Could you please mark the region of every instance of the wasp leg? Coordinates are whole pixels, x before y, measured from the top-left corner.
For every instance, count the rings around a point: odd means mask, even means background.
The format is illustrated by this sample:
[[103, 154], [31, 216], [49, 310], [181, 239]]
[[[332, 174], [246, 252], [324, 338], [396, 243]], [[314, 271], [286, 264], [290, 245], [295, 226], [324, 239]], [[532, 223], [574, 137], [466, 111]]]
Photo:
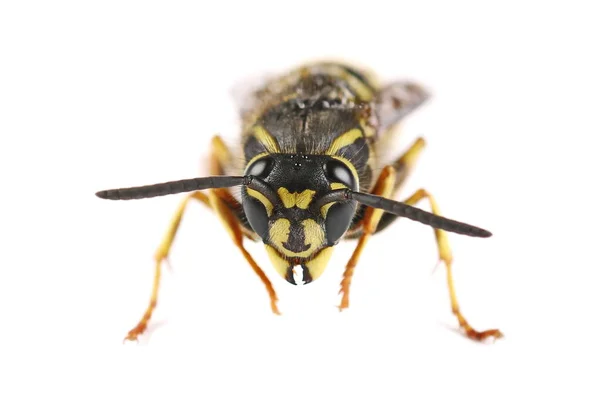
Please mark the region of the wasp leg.
[[261, 280], [267, 289], [270, 298], [271, 306], [271, 310], [276, 314], [280, 314], [276, 304], [278, 300], [276, 293], [270, 281], [262, 269], [258, 265], [247, 251], [243, 245], [243, 237], [244, 233], [239, 219], [231, 210], [226, 203], [225, 200], [220, 197], [217, 190], [211, 190], [209, 193], [210, 204], [217, 214], [225, 226], [235, 244], [240, 250], [251, 267]]
[[[377, 226], [383, 214], [383, 210], [372, 208], [366, 208], [362, 223], [362, 231], [356, 247], [349, 261], [346, 266], [341, 284], [340, 292], [342, 297], [339, 309], [342, 310], [349, 306], [349, 291], [352, 278], [354, 271], [360, 256], [368, 240], [376, 231]], [[396, 170], [391, 166], [387, 166], [382, 171], [371, 193], [377, 195], [387, 198], [389, 198], [393, 191], [395, 183]]]
[[[446, 232], [438, 229], [434, 229], [440, 260], [445, 264], [447, 273], [447, 281], [450, 297], [452, 312], [457, 318], [460, 326], [469, 338], [480, 341], [490, 337], [498, 339], [504, 335], [496, 329], [487, 330], [480, 332], [473, 329], [462, 314], [459, 307], [453, 281], [452, 272], [452, 265], [453, 259]], [[425, 189], [420, 189], [405, 201], [406, 204], [413, 205], [426, 198], [429, 202], [432, 213], [442, 216], [437, 203], [431, 195]]]
[[421, 137], [419, 137], [404, 154], [390, 165], [396, 170], [396, 179], [393, 191], [394, 193], [398, 190], [414, 169], [415, 164], [425, 145], [425, 140]]
[[216, 135], [212, 138], [211, 147], [212, 145], [212, 152], [210, 162], [210, 173], [214, 175], [224, 175], [228, 166], [230, 165], [232, 160], [232, 156], [230, 151], [220, 136]]
[[[214, 175], [223, 175], [227, 173], [227, 169], [232, 163], [233, 157], [229, 149], [219, 135], [213, 136], [211, 144], [212, 150], [209, 167], [210, 167], [210, 173]], [[242, 206], [238, 200], [234, 197], [228, 189], [217, 189], [219, 197], [224, 200], [232, 211], [237, 214], [243, 213]], [[253, 241], [257, 241], [258, 237], [254, 232], [245, 218], [238, 218], [242, 224], [242, 230], [244, 235]]]
[[180, 204], [161, 243], [156, 251], [154, 256], [155, 262], [155, 272], [150, 301], [148, 306], [143, 316], [136, 326], [128, 332], [125, 340], [137, 340], [137, 337], [145, 331], [157, 303], [158, 292], [160, 283], [162, 262], [167, 259], [169, 252], [178, 229], [184, 212], [190, 200], [195, 199], [210, 207], [211, 205], [208, 197], [204, 194], [200, 192], [194, 192], [186, 197]]

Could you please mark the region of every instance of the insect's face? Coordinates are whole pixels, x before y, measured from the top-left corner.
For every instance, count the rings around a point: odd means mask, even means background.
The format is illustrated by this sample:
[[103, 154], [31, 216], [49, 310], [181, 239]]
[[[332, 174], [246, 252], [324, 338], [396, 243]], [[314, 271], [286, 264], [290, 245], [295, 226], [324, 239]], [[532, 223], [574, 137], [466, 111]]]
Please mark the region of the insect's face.
[[349, 228], [356, 210], [356, 205], [354, 201], [319, 204], [319, 199], [334, 189], [349, 188], [356, 191], [358, 184], [358, 179], [352, 166], [342, 159], [329, 156], [288, 154], [266, 154], [251, 160], [244, 174], [255, 176], [265, 182], [265, 190], [243, 189], [243, 207], [250, 226], [262, 239], [273, 264], [278, 272], [290, 283], [295, 284], [292, 269], [296, 266], [301, 266], [303, 271], [303, 280], [306, 284], [319, 277], [328, 263], [333, 247]]

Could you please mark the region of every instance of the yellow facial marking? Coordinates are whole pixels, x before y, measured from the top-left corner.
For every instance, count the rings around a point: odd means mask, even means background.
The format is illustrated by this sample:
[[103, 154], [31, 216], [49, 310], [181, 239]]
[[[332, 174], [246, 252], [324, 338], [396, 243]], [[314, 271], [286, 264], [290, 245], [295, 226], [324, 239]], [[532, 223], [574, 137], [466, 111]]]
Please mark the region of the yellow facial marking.
[[249, 188], [247, 188], [247, 194], [252, 197], [257, 199], [258, 200], [265, 206], [267, 214], [270, 217], [272, 214], [273, 208], [273, 204], [261, 193], [253, 189]]
[[318, 248], [322, 246], [325, 240], [324, 232], [317, 222], [312, 219], [308, 219], [301, 221], [304, 228], [305, 240], [305, 245], [311, 245], [311, 252], [313, 252]]
[[290, 221], [284, 218], [280, 218], [275, 221], [271, 225], [269, 229], [269, 233], [270, 241], [279, 249], [283, 251], [286, 248], [283, 248], [282, 244], [287, 242], [289, 237], [290, 229]]
[[330, 259], [333, 252], [333, 247], [326, 247], [318, 253], [316, 257], [306, 263], [305, 267], [306, 266], [309, 272], [312, 279], [315, 280], [321, 276], [327, 265]]
[[361, 130], [357, 128], [354, 128], [342, 134], [335, 139], [329, 148], [326, 152], [326, 155], [334, 155], [342, 148], [352, 144], [357, 140], [363, 137], [363, 134]]
[[278, 143], [275, 139], [264, 127], [258, 125], [253, 128], [253, 134], [256, 139], [261, 143], [267, 152], [272, 153], [279, 153], [280, 149]]
[[288, 262], [280, 256], [277, 250], [269, 245], [265, 245], [265, 248], [272, 264], [277, 272], [285, 279], [287, 274], [287, 270], [289, 266]]
[[323, 218], [326, 218], [327, 213], [330, 207], [334, 205], [336, 203], [334, 202], [330, 202], [321, 207], [321, 214]]
[[342, 189], [344, 189], [348, 187], [342, 183], [336, 182], [330, 184], [330, 188], [333, 190]]
[[312, 190], [307, 189], [300, 193], [291, 193], [284, 187], [280, 187], [277, 191], [283, 203], [286, 208], [291, 208], [295, 206], [301, 209], [307, 209], [311, 202], [316, 192]]
[[270, 243], [276, 248], [279, 253], [289, 257], [308, 257], [313, 253], [322, 247], [325, 237], [324, 231], [321, 228], [314, 220], [310, 219], [303, 220], [301, 223], [304, 229], [305, 241], [305, 245], [309, 246], [307, 250], [300, 252], [294, 252], [282, 246], [288, 241], [290, 232], [290, 221], [284, 218], [281, 218], [273, 222], [269, 230]]

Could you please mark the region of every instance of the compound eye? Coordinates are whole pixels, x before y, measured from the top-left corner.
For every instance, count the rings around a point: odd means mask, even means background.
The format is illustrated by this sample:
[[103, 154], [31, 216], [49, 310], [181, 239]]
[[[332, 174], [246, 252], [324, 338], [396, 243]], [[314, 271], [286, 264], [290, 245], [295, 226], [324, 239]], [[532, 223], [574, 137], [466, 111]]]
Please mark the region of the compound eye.
[[267, 238], [268, 232], [268, 228], [269, 218], [265, 206], [257, 199], [249, 196], [243, 200], [243, 206], [244, 212], [252, 229], [264, 240]]
[[349, 228], [356, 209], [354, 204], [350, 203], [337, 203], [332, 205], [327, 212], [325, 223], [326, 231], [326, 236], [328, 245], [335, 245], [348, 229]]
[[271, 157], [267, 156], [257, 160], [248, 166], [246, 174], [258, 177], [262, 179], [266, 178], [272, 170], [274, 161]]
[[352, 189], [356, 189], [356, 183], [352, 173], [350, 169], [342, 162], [338, 160], [331, 160], [326, 163], [324, 167], [325, 173], [327, 178], [332, 182], [336, 182], [341, 183]]

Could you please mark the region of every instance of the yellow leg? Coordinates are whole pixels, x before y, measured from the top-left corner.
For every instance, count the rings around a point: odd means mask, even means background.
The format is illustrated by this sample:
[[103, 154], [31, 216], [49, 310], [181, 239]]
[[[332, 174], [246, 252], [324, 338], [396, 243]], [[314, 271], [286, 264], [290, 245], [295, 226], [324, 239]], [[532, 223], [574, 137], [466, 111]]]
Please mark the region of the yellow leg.
[[194, 192], [186, 197], [180, 204], [161, 243], [156, 251], [154, 256], [155, 262], [155, 272], [151, 296], [149, 304], [143, 316], [136, 326], [128, 332], [125, 340], [137, 340], [137, 337], [145, 331], [157, 303], [158, 292], [160, 283], [162, 262], [167, 258], [174, 239], [180, 224], [184, 212], [190, 200], [195, 199], [200, 201], [210, 207], [210, 203], [208, 197], [204, 194], [200, 192]]
[[280, 314], [276, 304], [278, 300], [276, 293], [270, 281], [262, 269], [258, 265], [247, 251], [243, 245], [243, 233], [242, 228], [238, 219], [226, 204], [224, 199], [220, 198], [217, 190], [211, 190], [209, 193], [210, 204], [220, 218], [235, 244], [240, 250], [247, 261], [253, 270], [259, 277], [265, 286], [269, 295], [272, 311], [276, 314]]
[[[504, 335], [497, 329], [488, 330], [480, 332], [473, 329], [467, 321], [460, 311], [454, 285], [451, 266], [453, 259], [446, 232], [438, 229], [434, 229], [440, 260], [445, 264], [447, 273], [447, 282], [449, 291], [452, 310], [453, 314], [457, 317], [460, 326], [469, 338], [480, 341], [489, 337], [500, 338]], [[424, 189], [420, 189], [416, 193], [403, 202], [410, 205], [414, 205], [424, 198], [428, 199], [430, 204], [432, 213], [441, 216], [439, 208], [433, 197]]]
[[[216, 135], [211, 140], [212, 151], [210, 161], [210, 171], [211, 175], [223, 175], [227, 173], [227, 169], [231, 164], [233, 160], [233, 156], [220, 136]], [[242, 206], [238, 200], [234, 197], [228, 189], [217, 189], [219, 197], [225, 201], [231, 210], [237, 211], [241, 212]], [[254, 241], [258, 241], [258, 236], [247, 227], [242, 229], [245, 236]]]
[[211, 147], [212, 145], [212, 151], [210, 165], [210, 173], [213, 175], [222, 175], [226, 174], [226, 169], [230, 164], [232, 160], [232, 156], [228, 148], [220, 136], [217, 135], [212, 138]]
[[402, 156], [392, 163], [393, 168], [396, 170], [396, 180], [394, 186], [394, 192], [397, 191], [402, 184], [410, 174], [414, 168], [414, 167], [419, 156], [425, 146], [425, 140], [422, 138], [418, 138], [411, 146]]
[[[378, 224], [383, 214], [383, 210], [372, 208], [366, 209], [362, 224], [362, 232], [354, 252], [346, 266], [341, 284], [340, 292], [342, 296], [341, 302], [339, 306], [340, 311], [349, 306], [349, 290], [355, 267], [366, 244], [373, 233], [375, 233]], [[389, 198], [394, 189], [396, 172], [392, 166], [387, 166], [382, 171], [372, 191], [373, 194]]]

